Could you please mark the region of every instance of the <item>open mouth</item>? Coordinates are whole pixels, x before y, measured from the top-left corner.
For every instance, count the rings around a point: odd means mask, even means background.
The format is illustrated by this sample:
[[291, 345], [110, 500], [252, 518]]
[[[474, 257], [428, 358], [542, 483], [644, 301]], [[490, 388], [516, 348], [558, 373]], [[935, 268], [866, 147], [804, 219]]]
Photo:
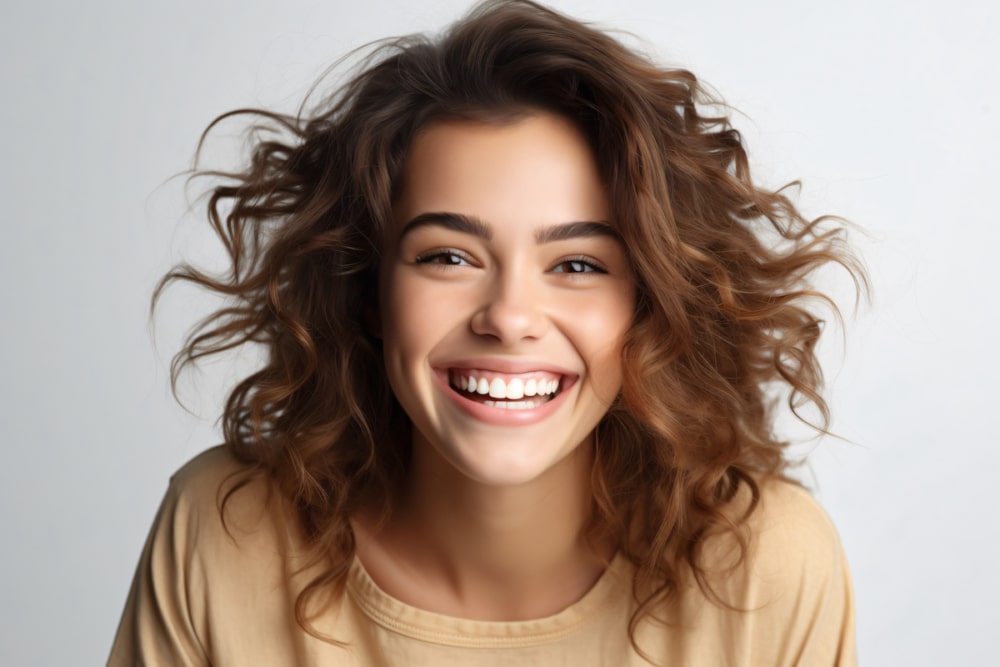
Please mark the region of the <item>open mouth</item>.
[[464, 398], [495, 408], [518, 410], [530, 410], [550, 401], [558, 395], [564, 383], [564, 376], [549, 372], [536, 372], [513, 375], [474, 369], [449, 369], [449, 386]]

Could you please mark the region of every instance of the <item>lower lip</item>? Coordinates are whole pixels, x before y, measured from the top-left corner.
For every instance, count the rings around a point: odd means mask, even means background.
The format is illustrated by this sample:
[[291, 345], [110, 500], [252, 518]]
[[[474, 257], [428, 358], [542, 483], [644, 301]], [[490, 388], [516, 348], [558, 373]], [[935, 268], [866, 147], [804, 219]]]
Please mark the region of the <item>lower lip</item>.
[[[441, 374], [435, 374], [437, 383], [443, 390], [446, 396], [461, 410], [468, 415], [484, 423], [500, 426], [524, 426], [534, 424], [544, 420], [558, 409], [568, 392], [569, 386], [562, 386], [555, 397], [533, 408], [525, 409], [514, 409], [493, 407], [467, 398], [450, 386], [445, 372], [443, 379]], [[563, 377], [563, 384], [568, 381]]]

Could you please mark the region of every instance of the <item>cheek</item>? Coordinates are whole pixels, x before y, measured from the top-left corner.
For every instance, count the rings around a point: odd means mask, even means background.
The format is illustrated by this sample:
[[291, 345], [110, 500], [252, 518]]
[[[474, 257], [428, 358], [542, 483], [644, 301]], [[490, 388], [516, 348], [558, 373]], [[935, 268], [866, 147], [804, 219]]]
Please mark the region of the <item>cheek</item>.
[[612, 400], [620, 387], [622, 374], [621, 363], [621, 349], [632, 321], [633, 313], [633, 302], [630, 291], [603, 296], [596, 304], [592, 300], [586, 308], [583, 304], [568, 315], [573, 323], [571, 329], [575, 333], [576, 343], [589, 369], [594, 384], [603, 387], [602, 398], [607, 401]]
[[608, 290], [581, 303], [578, 309], [580, 324], [592, 339], [605, 343], [607, 347], [619, 348], [632, 322], [634, 309], [634, 293], [623, 284], [620, 289]]
[[413, 355], [425, 355], [442, 340], [459, 314], [460, 309], [456, 300], [436, 289], [432, 281], [423, 280], [418, 276], [408, 275], [404, 268], [385, 275], [380, 301], [383, 326], [383, 341], [387, 356], [394, 356], [399, 363], [413, 363]]

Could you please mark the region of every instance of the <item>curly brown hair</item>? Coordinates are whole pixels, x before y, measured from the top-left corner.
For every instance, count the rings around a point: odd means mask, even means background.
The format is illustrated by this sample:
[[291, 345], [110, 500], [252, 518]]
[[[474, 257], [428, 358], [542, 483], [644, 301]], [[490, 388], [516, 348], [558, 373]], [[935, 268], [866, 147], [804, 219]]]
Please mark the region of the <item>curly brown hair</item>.
[[592, 479], [594, 509], [587, 536], [611, 537], [637, 569], [633, 590], [640, 604], [629, 628], [676, 592], [687, 570], [706, 588], [699, 552], [709, 535], [730, 532], [746, 552], [742, 521], [725, 510], [740, 488], [748, 489], [752, 512], [762, 479], [785, 473], [785, 443], [772, 433], [774, 387], [783, 387], [793, 411], [806, 402], [819, 409], [821, 431], [829, 421], [815, 348], [823, 323], [808, 307], [817, 294], [805, 280], [815, 268], [840, 263], [864, 288], [865, 274], [844, 244], [843, 223], [835, 218], [806, 219], [783, 192], [754, 185], [741, 135], [690, 71], [660, 68], [598, 30], [525, 0], [496, 0], [480, 4], [437, 39], [414, 35], [382, 44], [355, 76], [329, 97], [294, 116], [244, 108], [219, 117], [205, 133], [230, 116], [252, 116], [256, 132], [250, 165], [238, 173], [224, 173], [208, 199], [208, 218], [232, 261], [224, 277], [181, 264], [162, 279], [153, 301], [173, 281], [190, 281], [229, 298], [231, 303], [200, 324], [174, 361], [174, 377], [191, 362], [250, 342], [265, 346], [264, 366], [235, 386], [226, 405], [222, 426], [229, 451], [259, 474], [269, 475], [297, 509], [316, 561], [330, 563], [296, 600], [296, 617], [310, 633], [310, 599], [342, 585], [356, 545], [348, 517], [373, 502], [386, 513], [407, 470], [410, 424], [386, 382], [379, 341], [368, 332], [362, 315], [376, 299], [380, 254], [387, 240], [403, 162], [415, 133], [432, 121], [452, 118], [504, 124], [539, 110], [560, 114], [575, 123], [592, 145], [636, 280], [638, 300], [623, 352], [624, 383], [619, 397], [599, 426]]

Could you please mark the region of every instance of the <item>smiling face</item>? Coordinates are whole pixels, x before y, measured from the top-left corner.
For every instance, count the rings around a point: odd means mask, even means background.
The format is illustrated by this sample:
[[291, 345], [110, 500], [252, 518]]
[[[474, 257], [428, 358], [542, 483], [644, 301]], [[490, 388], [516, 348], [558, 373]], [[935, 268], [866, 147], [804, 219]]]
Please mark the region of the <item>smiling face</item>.
[[587, 441], [621, 387], [620, 348], [632, 318], [636, 293], [625, 250], [615, 233], [614, 221], [592, 152], [580, 132], [562, 117], [540, 113], [503, 125], [453, 121], [435, 123], [420, 131], [412, 143], [403, 172], [403, 188], [394, 208], [394, 239], [386, 250], [380, 281], [381, 328], [386, 369], [393, 392], [414, 423], [414, 455], [442, 460], [472, 480], [491, 485], [513, 485], [531, 481], [552, 470]]

